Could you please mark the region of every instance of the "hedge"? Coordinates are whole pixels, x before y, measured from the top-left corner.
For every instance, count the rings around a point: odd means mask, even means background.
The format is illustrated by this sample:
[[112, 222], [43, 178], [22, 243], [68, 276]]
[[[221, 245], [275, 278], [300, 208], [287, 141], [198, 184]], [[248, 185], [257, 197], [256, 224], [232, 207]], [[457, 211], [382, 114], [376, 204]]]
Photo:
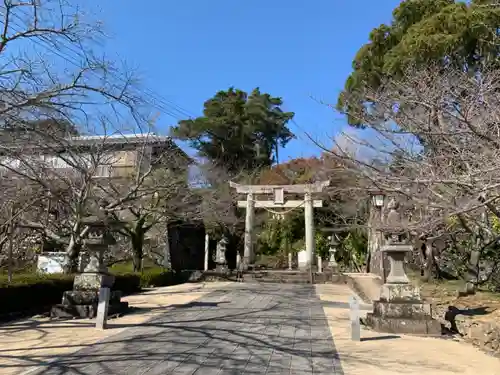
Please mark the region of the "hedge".
[[[34, 273], [32, 274], [14, 274], [12, 283], [9, 284], [6, 275], [0, 273], [0, 317], [5, 315], [16, 314], [26, 315], [46, 312], [53, 305], [61, 302], [63, 292], [69, 290], [73, 290], [73, 285], [74, 275], [64, 275], [60, 274], [44, 275]], [[125, 295], [140, 292], [142, 288], [173, 285], [182, 282], [183, 277], [161, 268], [155, 268], [139, 273], [128, 272], [126, 273], [115, 273], [115, 282], [112, 289], [122, 291]]]

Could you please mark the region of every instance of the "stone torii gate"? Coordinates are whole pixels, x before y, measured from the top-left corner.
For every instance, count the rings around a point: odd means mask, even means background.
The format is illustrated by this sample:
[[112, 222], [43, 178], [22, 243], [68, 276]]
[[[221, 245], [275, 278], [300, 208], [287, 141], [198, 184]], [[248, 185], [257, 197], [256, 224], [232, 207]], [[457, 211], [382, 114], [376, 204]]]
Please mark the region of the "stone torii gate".
[[[311, 184], [291, 185], [241, 185], [230, 181], [230, 186], [236, 189], [237, 194], [246, 194], [246, 201], [238, 201], [238, 207], [246, 208], [243, 267], [245, 269], [254, 262], [253, 240], [254, 208], [281, 208], [294, 209], [303, 206], [305, 217], [305, 243], [307, 259], [307, 267], [313, 266], [313, 258], [315, 243], [313, 212], [313, 207], [322, 207], [322, 200], [313, 200], [312, 194], [317, 193], [321, 193], [325, 187], [329, 186], [329, 181], [324, 181]], [[285, 193], [300, 194], [304, 194], [304, 200], [285, 200]], [[272, 195], [274, 200], [255, 200], [253, 195]]]

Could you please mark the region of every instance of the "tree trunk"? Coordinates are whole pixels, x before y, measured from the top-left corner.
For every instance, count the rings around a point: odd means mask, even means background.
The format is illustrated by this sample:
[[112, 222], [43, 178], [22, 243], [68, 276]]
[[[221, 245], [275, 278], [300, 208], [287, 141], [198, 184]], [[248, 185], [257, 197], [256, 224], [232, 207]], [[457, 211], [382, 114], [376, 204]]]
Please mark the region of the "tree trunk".
[[70, 241], [66, 248], [67, 262], [63, 268], [64, 274], [70, 274], [78, 272], [78, 260], [81, 248], [81, 244], [77, 243], [74, 237], [75, 236], [71, 236]]
[[143, 252], [144, 236], [144, 232], [142, 228], [136, 227], [136, 231], [131, 237], [131, 242], [133, 254], [133, 272], [139, 272], [142, 270]]
[[479, 280], [479, 264], [480, 252], [477, 248], [472, 250], [469, 259], [467, 267], [466, 278], [466, 285], [465, 294], [475, 294], [477, 284]]
[[370, 265], [371, 261], [372, 254], [369, 250], [367, 253], [367, 259], [365, 269], [365, 273], [370, 273], [371, 271]]
[[433, 279], [433, 273], [435, 260], [434, 258], [432, 244], [428, 242], [426, 242], [423, 246], [424, 248], [422, 254], [423, 252], [423, 279], [427, 282]]

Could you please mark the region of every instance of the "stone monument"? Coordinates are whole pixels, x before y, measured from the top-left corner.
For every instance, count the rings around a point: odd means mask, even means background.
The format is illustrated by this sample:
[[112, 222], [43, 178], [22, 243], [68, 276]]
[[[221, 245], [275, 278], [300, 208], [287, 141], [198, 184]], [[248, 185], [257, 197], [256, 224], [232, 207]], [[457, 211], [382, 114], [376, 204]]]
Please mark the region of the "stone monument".
[[[103, 259], [104, 254], [107, 250], [109, 245], [116, 243], [115, 239], [110, 232], [111, 228], [119, 226], [120, 222], [109, 217], [106, 212], [101, 211], [99, 215], [87, 217], [82, 220], [82, 224], [89, 228], [88, 233], [83, 243], [83, 249], [89, 256], [89, 261], [82, 273], [75, 276], [73, 287], [72, 291], [63, 292], [62, 303], [52, 307], [51, 312], [51, 317], [68, 318], [72, 317], [89, 318], [94, 318], [97, 314], [97, 310], [99, 299], [99, 292], [101, 288], [111, 288], [114, 282], [114, 276], [109, 273]], [[128, 302], [120, 302], [122, 294], [120, 291], [112, 291], [110, 295], [108, 314], [110, 315], [122, 312], [128, 308]]]
[[404, 265], [404, 260], [407, 253], [412, 251], [413, 247], [407, 243], [407, 239], [401, 232], [401, 216], [398, 211], [399, 205], [393, 198], [388, 205], [389, 213], [387, 217], [387, 228], [385, 229], [386, 245], [382, 247], [381, 251], [386, 253], [390, 262], [390, 272], [381, 288], [380, 300], [374, 302], [373, 312], [367, 315], [367, 325], [378, 332], [426, 335], [441, 335], [441, 324], [432, 318], [431, 304], [424, 303], [421, 298], [419, 287], [412, 285], [405, 272]]
[[299, 270], [304, 271], [304, 270], [308, 270], [310, 266], [310, 264], [307, 251], [306, 250], [302, 250], [297, 253], [297, 261]]

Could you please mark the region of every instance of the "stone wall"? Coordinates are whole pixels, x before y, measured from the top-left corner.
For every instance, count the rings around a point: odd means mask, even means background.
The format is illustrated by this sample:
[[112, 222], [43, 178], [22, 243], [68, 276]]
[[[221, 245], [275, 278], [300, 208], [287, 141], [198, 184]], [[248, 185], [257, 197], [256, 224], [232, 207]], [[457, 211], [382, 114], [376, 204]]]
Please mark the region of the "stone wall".
[[440, 321], [447, 329], [451, 329], [451, 320], [454, 320], [459, 333], [462, 339], [467, 342], [471, 343], [482, 350], [494, 355], [500, 357], [500, 322], [494, 319], [491, 321], [485, 320], [481, 320], [472, 315], [470, 316], [459, 314], [453, 317], [453, 313], [450, 320], [450, 317], [447, 305], [433, 305], [433, 316]]

